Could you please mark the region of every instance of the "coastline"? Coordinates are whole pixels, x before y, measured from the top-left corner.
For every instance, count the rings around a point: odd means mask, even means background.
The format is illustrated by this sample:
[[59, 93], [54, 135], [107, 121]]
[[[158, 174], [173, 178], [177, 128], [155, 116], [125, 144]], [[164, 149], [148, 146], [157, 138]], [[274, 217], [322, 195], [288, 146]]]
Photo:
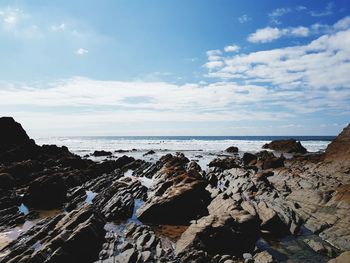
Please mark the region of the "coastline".
[[[21, 126], [10, 119], [1, 118], [0, 124], [7, 137], [1, 142], [0, 169], [2, 184], [0, 232], [3, 236], [0, 251], [0, 262], [14, 262], [23, 257], [36, 262], [58, 262], [64, 260], [68, 262], [149, 262], [161, 260], [168, 262], [283, 262], [289, 260], [293, 262], [325, 262], [350, 249], [349, 228], [350, 219], [347, 212], [349, 207], [349, 152], [332, 147], [338, 143], [350, 145], [350, 125], [322, 152], [310, 153], [297, 141], [278, 140], [274, 145], [262, 140], [258, 142], [266, 149], [246, 151], [236, 140], [213, 140], [215, 147], [208, 145], [208, 140], [196, 141], [197, 148], [179, 149], [185, 145], [158, 139], [147, 149], [138, 140], [123, 142], [127, 147], [114, 147], [122, 143], [107, 141], [109, 148], [97, 143], [94, 149], [89, 143], [81, 146], [89, 152], [80, 152], [73, 146], [73, 150], [59, 145], [41, 145], [42, 139], [31, 141]], [[21, 240], [27, 240], [23, 251]], [[83, 143], [81, 138], [74, 143]], [[23, 229], [23, 224], [31, 227]], [[89, 253], [83, 253], [89, 247]]]

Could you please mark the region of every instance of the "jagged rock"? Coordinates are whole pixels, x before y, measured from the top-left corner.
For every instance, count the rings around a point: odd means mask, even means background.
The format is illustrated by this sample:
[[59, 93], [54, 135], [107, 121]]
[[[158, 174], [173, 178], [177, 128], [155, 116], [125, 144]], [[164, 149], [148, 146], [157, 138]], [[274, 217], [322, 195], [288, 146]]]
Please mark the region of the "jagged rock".
[[263, 146], [264, 149], [270, 149], [281, 152], [290, 153], [301, 153], [303, 154], [307, 152], [306, 148], [303, 147], [300, 142], [295, 140], [296, 139], [290, 139], [286, 140], [276, 140], [264, 145]]
[[288, 228], [275, 211], [271, 208], [269, 208], [265, 202], [260, 202], [257, 207], [257, 212], [261, 221], [261, 228], [268, 231], [273, 234], [277, 236], [281, 236], [285, 235], [289, 232]]
[[246, 165], [255, 164], [255, 163], [257, 160], [257, 156], [251, 153], [244, 153], [244, 154], [242, 158], [244, 164]]
[[239, 151], [238, 147], [232, 146], [230, 147], [229, 147], [224, 151], [231, 153], [237, 153]]
[[254, 249], [257, 236], [251, 237], [251, 229], [247, 228], [245, 224], [250, 220], [246, 221], [244, 220], [240, 222], [235, 220], [230, 214], [220, 215], [221, 216], [213, 215], [203, 217], [196, 222], [192, 223], [186, 231], [182, 234], [181, 238], [177, 241], [176, 246], [175, 253], [180, 256], [194, 250], [202, 250], [213, 256], [217, 254], [225, 254], [241, 256], [244, 252], [251, 251]]
[[19, 262], [36, 262], [40, 263], [47, 262], [90, 262], [97, 259], [98, 253], [101, 247], [104, 237], [105, 232], [103, 228], [105, 223], [101, 216], [90, 206], [85, 206], [78, 210], [74, 210], [66, 215], [59, 215], [51, 219], [44, 220], [31, 230], [23, 234], [22, 238], [26, 240], [25, 243], [17, 242], [11, 243], [0, 252], [3, 256], [0, 260], [0, 262], [12, 263]]
[[17, 123], [12, 117], [1, 117], [0, 120], [0, 128], [1, 132], [0, 141], [0, 152], [13, 148], [17, 146], [25, 144], [29, 142], [30, 140], [24, 129], [22, 128], [21, 124]]
[[177, 184], [170, 187], [170, 184], [167, 188], [160, 196], [154, 196], [143, 205], [137, 212], [138, 219], [143, 222], [165, 224], [182, 224], [187, 223], [191, 220], [196, 218], [206, 213], [206, 207], [210, 199], [210, 194], [205, 189], [208, 183], [202, 180], [198, 180], [188, 177], [188, 178]]
[[237, 164], [237, 160], [236, 158], [228, 157], [227, 158], [221, 159], [219, 158], [215, 159], [209, 163], [209, 167], [213, 167], [218, 168], [222, 170], [225, 170], [235, 168], [239, 168], [240, 166], [241, 165]]
[[328, 161], [350, 161], [350, 123], [348, 126], [344, 128], [342, 132], [328, 145], [326, 150], [325, 153], [325, 160]]

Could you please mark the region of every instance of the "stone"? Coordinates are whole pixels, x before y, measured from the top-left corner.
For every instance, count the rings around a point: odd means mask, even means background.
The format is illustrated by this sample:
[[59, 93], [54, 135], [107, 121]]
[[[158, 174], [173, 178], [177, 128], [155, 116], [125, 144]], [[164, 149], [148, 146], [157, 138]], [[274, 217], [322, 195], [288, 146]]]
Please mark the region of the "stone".
[[257, 253], [254, 257], [254, 262], [257, 263], [273, 263], [274, 261], [272, 255], [266, 251], [262, 251], [264, 252]]
[[350, 251], [345, 251], [347, 252], [344, 252], [336, 258], [329, 260], [328, 263], [349, 263], [350, 261]]
[[109, 151], [99, 150], [101, 151], [95, 150], [97, 151], [94, 151], [92, 155], [96, 157], [111, 156], [112, 154], [113, 153]]
[[307, 152], [306, 148], [303, 147], [300, 142], [295, 140], [296, 139], [289, 139], [285, 140], [275, 140], [271, 142], [264, 145], [263, 146], [262, 148], [267, 149], [271, 149], [279, 152], [292, 153], [299, 153], [303, 154]]
[[230, 147], [228, 147], [225, 151], [229, 153], [237, 153], [239, 151], [238, 147], [232, 146]]
[[210, 199], [210, 193], [206, 190], [207, 182], [200, 180], [189, 179], [190, 181], [180, 183], [167, 188], [161, 196], [154, 196], [144, 203], [142, 207], [138, 209], [137, 214], [138, 219], [143, 222], [161, 224], [187, 224], [190, 220], [195, 219], [206, 213], [206, 206]]
[[242, 158], [244, 165], [249, 165], [257, 161], [257, 156], [251, 153], [247, 153], [248, 152], [244, 153], [244, 154]]
[[45, 176], [40, 177], [32, 182], [31, 182], [25, 195], [24, 196], [24, 202], [27, 206], [40, 209], [48, 209], [57, 208], [61, 206], [66, 199], [67, 189], [65, 184], [61, 176], [58, 173], [57, 175]]

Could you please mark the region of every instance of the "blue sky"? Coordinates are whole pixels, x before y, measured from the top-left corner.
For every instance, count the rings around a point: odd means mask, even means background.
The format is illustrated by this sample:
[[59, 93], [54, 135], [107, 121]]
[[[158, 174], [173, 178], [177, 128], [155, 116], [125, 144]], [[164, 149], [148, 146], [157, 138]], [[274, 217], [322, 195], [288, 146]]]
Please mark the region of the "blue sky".
[[162, 0], [88, 1], [5, 1], [0, 1], [0, 115], [12, 115], [22, 123], [32, 136], [60, 135], [335, 135], [350, 121], [350, 1], [272, 1], [186, 0], [166, 1]]

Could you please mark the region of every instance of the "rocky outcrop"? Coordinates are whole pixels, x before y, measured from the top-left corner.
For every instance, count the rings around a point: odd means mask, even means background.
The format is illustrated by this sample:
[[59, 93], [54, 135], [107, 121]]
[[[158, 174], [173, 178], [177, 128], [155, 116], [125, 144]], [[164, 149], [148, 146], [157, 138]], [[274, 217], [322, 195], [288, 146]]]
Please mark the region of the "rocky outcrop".
[[27, 134], [20, 124], [16, 122], [15, 121], [12, 117], [1, 117], [0, 120], [0, 128], [1, 132], [0, 141], [0, 153], [6, 150], [14, 148], [25, 144], [29, 142], [30, 142], [30, 140]]
[[269, 149], [274, 150], [279, 152], [292, 153], [301, 153], [303, 154], [307, 152], [306, 148], [303, 147], [300, 142], [295, 140], [296, 139], [290, 139], [286, 140], [276, 140], [271, 142], [264, 145], [263, 146], [264, 149]]
[[221, 170], [225, 170], [233, 168], [239, 168], [240, 166], [238, 163], [238, 162], [237, 158], [227, 157], [223, 159], [219, 158], [217, 158], [210, 162], [208, 166], [211, 167], [215, 167]]
[[85, 206], [78, 210], [74, 210], [66, 215], [61, 214], [53, 218], [42, 221], [36, 226], [20, 236], [20, 240], [25, 240], [25, 243], [19, 242], [12, 242], [0, 251], [0, 262], [12, 263], [19, 262], [85, 262], [90, 262], [98, 258], [98, 253], [104, 240], [105, 231], [103, 228], [105, 223], [102, 217], [90, 206]]
[[[205, 189], [207, 182], [189, 177], [185, 176], [181, 181], [175, 184], [169, 183], [165, 183], [161, 184], [154, 196], [147, 201], [137, 212], [138, 219], [143, 222], [159, 224], [187, 224], [190, 220], [198, 218], [204, 214], [206, 214], [206, 206], [210, 198], [210, 194]], [[181, 213], [177, 212], [181, 210]]]
[[348, 126], [344, 128], [342, 132], [329, 144], [325, 152], [325, 160], [328, 161], [345, 162], [350, 162], [350, 123]]
[[[155, 176], [158, 181], [151, 196], [137, 212], [138, 219], [143, 222], [163, 224], [187, 224], [190, 220], [198, 218], [206, 213], [206, 207], [210, 199], [210, 194], [205, 189], [208, 183], [204, 180], [201, 177], [197, 170], [193, 169], [186, 170], [186, 165], [190, 161], [181, 154], [176, 156], [168, 155], [161, 158], [163, 165], [159, 172]], [[181, 210], [181, 214], [177, 212]]]

